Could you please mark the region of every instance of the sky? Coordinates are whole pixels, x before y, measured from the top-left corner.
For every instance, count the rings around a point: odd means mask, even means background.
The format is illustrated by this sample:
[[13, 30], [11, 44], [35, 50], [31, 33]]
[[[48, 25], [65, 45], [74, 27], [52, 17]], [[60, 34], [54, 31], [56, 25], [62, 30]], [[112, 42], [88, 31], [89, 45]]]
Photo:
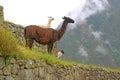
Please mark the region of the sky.
[[79, 6], [80, 9], [84, 4], [85, 4], [86, 0], [0, 0], [0, 6], [1, 4], [4, 8], [4, 16], [5, 20], [10, 21], [16, 24], [19, 24], [24, 26], [31, 25], [31, 24], [34, 25], [47, 25], [48, 17], [49, 16], [55, 17], [54, 18], [54, 22], [53, 20], [51, 27], [53, 28], [57, 28], [60, 22], [63, 21], [62, 18], [63, 16], [67, 16], [72, 18], [73, 20], [74, 18], [74, 16], [69, 16], [67, 15], [71, 13], [70, 12], [74, 11], [75, 8]]

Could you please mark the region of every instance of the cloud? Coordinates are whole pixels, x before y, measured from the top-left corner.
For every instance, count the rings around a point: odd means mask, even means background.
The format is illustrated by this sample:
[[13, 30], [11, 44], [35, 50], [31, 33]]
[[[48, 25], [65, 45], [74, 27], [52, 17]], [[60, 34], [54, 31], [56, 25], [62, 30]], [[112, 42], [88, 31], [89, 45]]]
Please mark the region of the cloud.
[[108, 40], [105, 40], [104, 43], [105, 44], [109, 47], [112, 51], [113, 52], [119, 53], [119, 49], [118, 51], [115, 47], [114, 48]]
[[82, 56], [87, 57], [88, 57], [88, 54], [86, 50], [82, 47], [80, 47], [78, 53], [79, 54]]
[[77, 20], [77, 22], [81, 22], [79, 21], [84, 20], [92, 15], [98, 13], [96, 12], [100, 12], [106, 9], [109, 4], [107, 0], [86, 0], [85, 4], [84, 5], [80, 5], [76, 7], [73, 11], [71, 11], [68, 15], [72, 16], [73, 18]]
[[92, 32], [93, 36], [97, 39], [100, 39], [101, 38], [101, 34], [102, 35], [104, 34], [101, 32], [94, 31], [96, 32]]
[[107, 52], [104, 48], [103, 46], [99, 45], [95, 48], [95, 50], [96, 52], [101, 54], [106, 55], [107, 53]]

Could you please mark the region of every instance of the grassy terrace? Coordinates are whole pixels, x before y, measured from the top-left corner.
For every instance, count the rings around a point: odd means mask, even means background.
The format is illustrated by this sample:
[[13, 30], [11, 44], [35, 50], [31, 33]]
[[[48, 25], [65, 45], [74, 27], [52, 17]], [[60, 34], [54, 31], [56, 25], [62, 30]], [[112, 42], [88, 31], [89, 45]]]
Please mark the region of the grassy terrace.
[[52, 55], [48, 55], [47, 53], [43, 53], [35, 50], [31, 50], [21, 46], [18, 46], [19, 50], [19, 52], [14, 55], [13, 55], [10, 57], [15, 57], [19, 59], [26, 59], [24, 60], [32, 59], [36, 60], [43, 59], [48, 63], [46, 64], [54, 65], [55, 64], [69, 66], [74, 66], [75, 65], [83, 67], [90, 68], [90, 69], [93, 68], [100, 68], [104, 70], [116, 72], [120, 72], [120, 69], [114, 69], [106, 67], [97, 66], [93, 65], [84, 64], [73, 62], [63, 60], [59, 59]]
[[5, 57], [6, 57], [6, 59], [16, 58], [17, 59], [26, 59], [24, 60], [32, 59], [37, 60], [41, 59], [46, 60], [44, 61], [48, 63], [47, 64], [53, 65], [55, 64], [69, 66], [73, 66], [75, 65], [83, 67], [90, 68], [90, 69], [93, 68], [100, 68], [108, 71], [119, 72], [120, 72], [120, 69], [114, 69], [97, 66], [84, 64], [82, 64], [74, 62], [65, 61], [57, 58], [52, 55], [48, 55], [47, 53], [39, 52], [35, 50], [31, 50], [19, 45], [18, 41], [17, 40], [13, 34], [13, 33], [10, 32], [3, 28], [0, 28], [0, 39], [1, 37], [0, 42], [0, 56]]

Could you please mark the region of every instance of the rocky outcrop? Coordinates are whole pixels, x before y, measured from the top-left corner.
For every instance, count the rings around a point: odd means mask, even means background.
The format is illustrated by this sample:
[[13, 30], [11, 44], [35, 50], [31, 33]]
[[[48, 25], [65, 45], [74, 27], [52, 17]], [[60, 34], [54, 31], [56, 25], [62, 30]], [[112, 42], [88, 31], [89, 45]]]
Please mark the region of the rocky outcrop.
[[17, 60], [13, 58], [11, 59], [10, 60], [5, 66], [4, 61], [3, 63], [4, 59], [5, 58], [0, 57], [0, 61], [2, 61], [0, 64], [0, 80], [120, 80], [120, 72], [107, 71], [107, 70], [101, 68], [85, 67], [75, 65], [71, 66], [59, 65], [56, 64], [52, 65], [47, 64], [43, 59], [39, 60]]

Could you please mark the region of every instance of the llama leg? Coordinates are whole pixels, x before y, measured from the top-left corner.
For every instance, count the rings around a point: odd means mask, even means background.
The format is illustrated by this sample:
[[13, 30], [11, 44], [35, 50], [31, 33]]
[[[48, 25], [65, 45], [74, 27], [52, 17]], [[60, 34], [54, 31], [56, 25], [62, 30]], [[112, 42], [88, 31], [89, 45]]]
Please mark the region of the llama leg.
[[47, 46], [47, 50], [49, 54], [51, 54], [53, 46], [53, 43], [49, 43]]
[[30, 49], [31, 49], [33, 44], [33, 40], [32, 39], [28, 39], [27, 44]]
[[24, 46], [29, 47], [29, 39], [26, 39], [26, 45]]
[[28, 43], [27, 39], [25, 39], [26, 43], [25, 46], [28, 47]]
[[49, 44], [47, 44], [47, 52], [50, 53], [50, 49], [49, 51], [50, 47], [49, 49]]
[[52, 54], [53, 44], [54, 43], [51, 43], [50, 48], [50, 54]]

